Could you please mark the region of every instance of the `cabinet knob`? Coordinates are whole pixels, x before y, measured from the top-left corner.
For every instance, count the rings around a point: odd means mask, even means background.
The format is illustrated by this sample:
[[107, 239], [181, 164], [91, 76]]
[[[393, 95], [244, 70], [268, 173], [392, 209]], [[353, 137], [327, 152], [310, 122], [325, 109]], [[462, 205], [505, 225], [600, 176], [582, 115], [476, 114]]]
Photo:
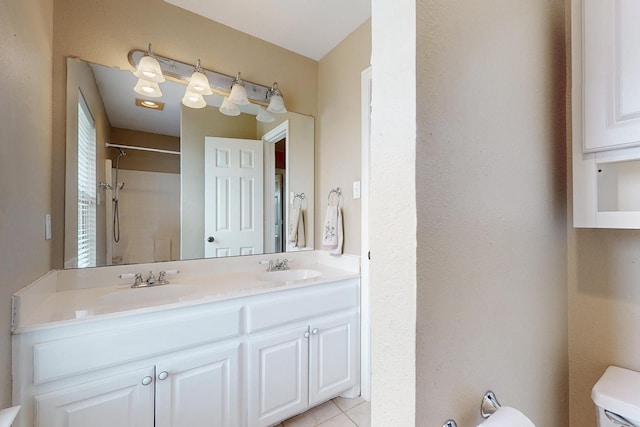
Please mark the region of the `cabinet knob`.
[[306, 338], [309, 338], [310, 336], [310, 334], [307, 330], [304, 334], [305, 339]]
[[163, 371], [158, 374], [158, 379], [161, 380], [165, 380], [169, 376], [168, 372], [164, 371]]
[[312, 334], [314, 335], [317, 335], [319, 331], [317, 328], [315, 328], [312, 330]]
[[153, 378], [151, 376], [147, 376], [143, 378], [141, 382], [142, 384], [142, 385], [146, 386], [150, 385], [153, 381]]

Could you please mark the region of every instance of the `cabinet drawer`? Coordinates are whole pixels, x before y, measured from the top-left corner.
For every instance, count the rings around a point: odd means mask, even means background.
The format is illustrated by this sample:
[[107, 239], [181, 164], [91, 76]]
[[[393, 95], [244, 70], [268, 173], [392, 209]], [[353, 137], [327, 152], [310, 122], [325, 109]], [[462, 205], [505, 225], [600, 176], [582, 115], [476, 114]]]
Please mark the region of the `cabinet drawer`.
[[183, 316], [162, 322], [115, 329], [111, 331], [84, 335], [66, 339], [37, 343], [33, 347], [34, 383], [38, 384], [89, 371], [128, 362], [201, 344], [239, 336], [241, 332], [241, 307], [225, 310], [217, 310], [192, 316]]
[[262, 297], [259, 302], [252, 303], [247, 306], [247, 314], [248, 318], [247, 327], [250, 333], [296, 321], [330, 313], [359, 307], [359, 279], [349, 279], [331, 284], [321, 285], [295, 290], [289, 290], [285, 293], [274, 293], [267, 298]]

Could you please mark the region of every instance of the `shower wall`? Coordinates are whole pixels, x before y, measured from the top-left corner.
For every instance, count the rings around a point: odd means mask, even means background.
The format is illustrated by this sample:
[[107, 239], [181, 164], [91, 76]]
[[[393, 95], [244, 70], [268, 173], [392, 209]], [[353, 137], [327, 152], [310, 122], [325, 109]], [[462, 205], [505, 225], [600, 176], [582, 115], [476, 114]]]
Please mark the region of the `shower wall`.
[[[128, 170], [120, 168], [118, 181], [126, 184], [119, 195], [120, 241], [113, 244], [113, 258], [114, 264], [143, 263], [159, 261], [178, 260], [180, 256], [180, 174], [169, 173]], [[115, 169], [113, 169], [112, 176], [115, 184]]]

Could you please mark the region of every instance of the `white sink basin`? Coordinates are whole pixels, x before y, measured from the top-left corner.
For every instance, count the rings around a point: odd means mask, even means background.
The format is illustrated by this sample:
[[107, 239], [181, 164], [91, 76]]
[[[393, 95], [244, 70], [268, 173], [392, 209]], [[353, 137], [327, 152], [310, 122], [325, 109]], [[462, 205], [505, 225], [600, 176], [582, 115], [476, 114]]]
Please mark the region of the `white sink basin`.
[[258, 276], [258, 280], [273, 282], [282, 282], [299, 281], [311, 279], [319, 277], [323, 274], [319, 271], [310, 269], [291, 269], [287, 270], [268, 272], [263, 273]]
[[196, 293], [199, 288], [194, 285], [161, 285], [157, 286], [142, 288], [132, 288], [105, 295], [97, 299], [97, 304], [112, 305], [126, 305], [150, 303], [156, 303], [163, 300], [180, 300], [180, 298]]

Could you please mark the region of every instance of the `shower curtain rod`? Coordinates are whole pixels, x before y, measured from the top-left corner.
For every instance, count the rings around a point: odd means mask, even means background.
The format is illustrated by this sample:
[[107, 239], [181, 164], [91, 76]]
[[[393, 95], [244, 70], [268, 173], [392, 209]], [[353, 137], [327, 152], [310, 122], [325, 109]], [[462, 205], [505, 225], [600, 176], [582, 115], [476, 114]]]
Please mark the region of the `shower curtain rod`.
[[144, 151], [155, 152], [159, 153], [179, 155], [182, 154], [178, 151], [175, 151], [158, 149], [142, 147], [113, 144], [112, 144], [108, 142], [104, 144], [107, 148], [111, 147], [125, 149], [130, 149]]

